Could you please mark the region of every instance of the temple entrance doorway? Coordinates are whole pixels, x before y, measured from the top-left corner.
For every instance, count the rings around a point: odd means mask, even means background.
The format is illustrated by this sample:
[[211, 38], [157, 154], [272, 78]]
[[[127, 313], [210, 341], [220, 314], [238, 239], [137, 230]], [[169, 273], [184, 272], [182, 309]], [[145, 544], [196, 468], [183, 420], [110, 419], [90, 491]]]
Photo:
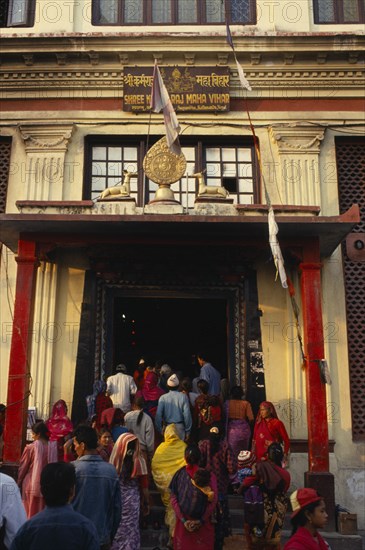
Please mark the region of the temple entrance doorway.
[[113, 367], [120, 362], [126, 363], [129, 371], [133, 370], [142, 356], [146, 357], [152, 362], [159, 360], [169, 364], [174, 370], [180, 371], [185, 375], [193, 377], [197, 376], [196, 367], [196, 353], [204, 349], [210, 354], [212, 363], [221, 371], [222, 375], [227, 376], [228, 355], [227, 328], [228, 318], [227, 299], [221, 298], [166, 297], [118, 297], [114, 298], [113, 319]]

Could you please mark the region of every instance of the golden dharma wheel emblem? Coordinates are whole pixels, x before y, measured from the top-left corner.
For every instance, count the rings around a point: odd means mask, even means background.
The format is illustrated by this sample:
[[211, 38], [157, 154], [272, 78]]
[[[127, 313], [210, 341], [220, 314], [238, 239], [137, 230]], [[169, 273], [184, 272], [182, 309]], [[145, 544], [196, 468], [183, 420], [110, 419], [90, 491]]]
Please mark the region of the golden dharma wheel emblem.
[[170, 151], [166, 141], [166, 137], [164, 137], [151, 147], [145, 156], [143, 162], [143, 166], [146, 176], [157, 184], [165, 186], [172, 184], [181, 179], [186, 171], [187, 164], [184, 154], [177, 155]]

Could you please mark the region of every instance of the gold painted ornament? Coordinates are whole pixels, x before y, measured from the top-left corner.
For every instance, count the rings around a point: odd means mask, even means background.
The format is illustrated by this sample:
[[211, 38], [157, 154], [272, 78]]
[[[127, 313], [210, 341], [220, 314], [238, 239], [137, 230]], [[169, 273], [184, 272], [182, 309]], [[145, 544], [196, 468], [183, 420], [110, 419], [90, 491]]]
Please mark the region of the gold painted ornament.
[[169, 150], [165, 136], [155, 144], [151, 147], [145, 156], [143, 162], [143, 168], [148, 178], [159, 185], [159, 188], [156, 192], [153, 202], [160, 201], [171, 201], [176, 202], [173, 191], [170, 189], [170, 185], [181, 179], [185, 173], [187, 164], [184, 154], [177, 155]]

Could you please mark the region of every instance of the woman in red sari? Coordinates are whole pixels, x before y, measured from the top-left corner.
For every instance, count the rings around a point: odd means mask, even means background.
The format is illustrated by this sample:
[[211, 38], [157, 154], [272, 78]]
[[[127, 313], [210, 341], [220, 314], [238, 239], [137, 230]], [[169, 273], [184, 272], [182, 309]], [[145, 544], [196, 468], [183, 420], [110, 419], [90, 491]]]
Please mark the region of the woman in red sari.
[[67, 414], [67, 406], [64, 400], [60, 399], [53, 405], [51, 417], [46, 422], [49, 434], [50, 448], [49, 453], [51, 462], [63, 461], [64, 453], [63, 445], [65, 444], [65, 437], [73, 431], [73, 425]]
[[196, 483], [198, 466], [201, 456], [198, 446], [190, 446], [186, 448], [185, 455], [186, 466], [184, 466], [176, 472], [170, 484], [171, 498], [171, 503], [176, 515], [176, 524], [173, 539], [173, 546], [174, 550], [184, 550], [189, 548], [199, 550], [213, 550], [214, 546], [214, 525], [211, 521], [211, 517], [217, 504], [217, 482], [214, 474], [210, 472], [210, 477], [209, 486], [201, 487]]
[[143, 397], [145, 404], [144, 410], [154, 419], [156, 415], [158, 402], [159, 398], [165, 393], [158, 385], [158, 377], [156, 373], [152, 371], [149, 371], [145, 379], [144, 385], [142, 389], [136, 393], [136, 397], [139, 396]]
[[275, 442], [282, 443], [284, 447], [284, 462], [286, 461], [290, 446], [290, 441], [283, 422], [279, 420], [274, 406], [271, 402], [265, 401], [260, 404], [259, 411], [256, 419], [253, 436], [252, 449], [256, 456], [258, 461], [267, 459], [267, 450], [270, 445]]
[[22, 499], [28, 519], [42, 510], [45, 506], [45, 502], [40, 489], [40, 478], [42, 470], [47, 463], [53, 461], [48, 459], [48, 452], [49, 448], [48, 439], [48, 431], [45, 423], [40, 421], [33, 425], [32, 430], [33, 442], [29, 444], [25, 447], [20, 460], [18, 475], [18, 485], [21, 489]]

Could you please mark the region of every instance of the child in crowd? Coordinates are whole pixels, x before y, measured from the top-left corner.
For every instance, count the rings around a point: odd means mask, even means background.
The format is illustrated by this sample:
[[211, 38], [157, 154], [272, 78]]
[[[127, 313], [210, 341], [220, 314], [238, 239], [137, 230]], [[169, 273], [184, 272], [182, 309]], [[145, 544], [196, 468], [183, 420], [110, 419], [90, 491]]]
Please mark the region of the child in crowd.
[[202, 468], [198, 468], [191, 480], [192, 484], [203, 492], [208, 498], [208, 502], [212, 502], [214, 498], [214, 492], [210, 486], [210, 477], [211, 479], [210, 472], [207, 470]]
[[237, 458], [237, 471], [231, 479], [231, 483], [234, 490], [234, 492], [241, 492], [240, 489], [241, 485], [246, 478], [254, 475], [255, 466], [254, 465], [256, 461], [255, 455], [251, 452], [246, 450], [239, 451]]
[[241, 450], [237, 457], [237, 462], [238, 468], [236, 476], [237, 476], [237, 481], [241, 484], [246, 477], [253, 475], [253, 471], [255, 460], [255, 455], [251, 452], [247, 450]]

